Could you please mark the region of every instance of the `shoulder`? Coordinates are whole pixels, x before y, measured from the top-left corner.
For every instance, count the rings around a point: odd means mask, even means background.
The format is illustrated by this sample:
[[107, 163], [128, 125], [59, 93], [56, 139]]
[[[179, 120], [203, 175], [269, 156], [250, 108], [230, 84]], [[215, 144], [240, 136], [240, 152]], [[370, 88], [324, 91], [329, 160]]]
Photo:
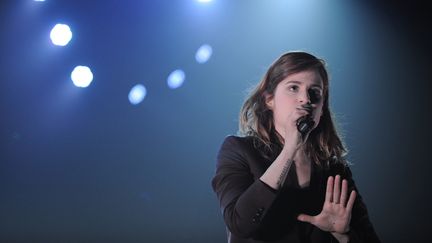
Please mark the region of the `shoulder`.
[[234, 135], [229, 135], [227, 136], [226, 136], [223, 142], [222, 146], [228, 146], [226, 145], [233, 146], [253, 146], [254, 144], [254, 137], [248, 136], [243, 137]]
[[218, 155], [218, 159], [220, 160], [226, 158], [234, 159], [239, 160], [243, 160], [256, 152], [256, 149], [254, 145], [254, 137], [249, 136], [243, 137], [232, 135], [226, 136], [220, 148]]
[[221, 150], [233, 150], [231, 149], [240, 150], [254, 150], [255, 148], [255, 143], [256, 139], [254, 137], [248, 136], [242, 137], [240, 136], [230, 135], [226, 137], [225, 138], [221, 146]]

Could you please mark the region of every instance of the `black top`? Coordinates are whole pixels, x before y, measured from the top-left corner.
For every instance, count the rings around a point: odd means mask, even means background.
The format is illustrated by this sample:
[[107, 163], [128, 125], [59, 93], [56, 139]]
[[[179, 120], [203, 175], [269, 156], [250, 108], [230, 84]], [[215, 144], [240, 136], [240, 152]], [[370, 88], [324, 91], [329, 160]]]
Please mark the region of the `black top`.
[[272, 156], [265, 156], [257, 145], [257, 141], [251, 137], [242, 137], [230, 136], [225, 139], [217, 158], [216, 174], [212, 181], [212, 186], [219, 199], [228, 234], [228, 243], [283, 242], [337, 242], [331, 233], [323, 231], [311, 224], [298, 221], [297, 216], [302, 213], [310, 215], [316, 215], [320, 213], [324, 203], [327, 180], [329, 176], [341, 175], [341, 178], [348, 180], [348, 191], [356, 190], [357, 196], [353, 207], [349, 234], [350, 242], [363, 242], [367, 243], [380, 242], [369, 219], [366, 207], [354, 183], [350, 169], [343, 163], [335, 161], [322, 161], [321, 166], [313, 162], [309, 186], [302, 188], [298, 185], [294, 162], [288, 173], [287, 179], [281, 189], [275, 190], [264, 183], [259, 179], [281, 151], [275, 151]]

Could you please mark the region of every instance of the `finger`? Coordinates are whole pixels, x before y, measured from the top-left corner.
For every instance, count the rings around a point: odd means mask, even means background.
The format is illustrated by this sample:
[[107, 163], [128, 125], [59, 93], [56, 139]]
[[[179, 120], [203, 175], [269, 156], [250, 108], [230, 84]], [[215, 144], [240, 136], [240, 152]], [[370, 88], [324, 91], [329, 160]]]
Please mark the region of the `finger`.
[[328, 202], [332, 202], [333, 198], [332, 199], [333, 195], [333, 178], [331, 175], [328, 179], [327, 183], [326, 194], [325, 201]]
[[333, 201], [333, 202], [337, 204], [338, 203], [340, 202], [340, 175], [336, 175], [334, 184]]
[[299, 214], [301, 215], [298, 215], [297, 219], [300, 221], [309, 223], [313, 224], [315, 217], [309, 215], [303, 214]]
[[346, 204], [348, 189], [348, 184], [347, 180], [344, 179], [342, 182], [342, 189], [341, 193], [340, 202], [344, 207]]
[[353, 190], [350, 195], [347, 205], [347, 208], [346, 208], [350, 213], [352, 209], [356, 198], [356, 191]]

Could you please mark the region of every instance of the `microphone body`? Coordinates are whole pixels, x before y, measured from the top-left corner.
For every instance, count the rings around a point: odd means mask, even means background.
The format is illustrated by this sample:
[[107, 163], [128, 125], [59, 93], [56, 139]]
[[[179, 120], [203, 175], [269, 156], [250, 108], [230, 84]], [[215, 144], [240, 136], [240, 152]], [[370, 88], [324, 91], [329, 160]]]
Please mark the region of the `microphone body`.
[[309, 133], [312, 129], [314, 127], [315, 123], [312, 118], [312, 117], [308, 115], [306, 116], [300, 117], [297, 121], [297, 128], [300, 133], [304, 136]]

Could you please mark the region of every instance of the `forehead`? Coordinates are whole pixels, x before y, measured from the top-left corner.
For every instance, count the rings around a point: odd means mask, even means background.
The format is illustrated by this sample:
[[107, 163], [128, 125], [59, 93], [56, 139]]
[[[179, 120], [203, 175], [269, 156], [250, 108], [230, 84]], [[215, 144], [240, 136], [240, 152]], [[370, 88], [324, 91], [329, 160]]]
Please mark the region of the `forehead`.
[[316, 86], [323, 87], [323, 82], [320, 75], [319, 75], [318, 71], [314, 70], [305, 70], [307, 71], [303, 71], [288, 75], [286, 78], [281, 81], [281, 83], [285, 84], [295, 82], [293, 83], [298, 83], [303, 84], [309, 86]]

